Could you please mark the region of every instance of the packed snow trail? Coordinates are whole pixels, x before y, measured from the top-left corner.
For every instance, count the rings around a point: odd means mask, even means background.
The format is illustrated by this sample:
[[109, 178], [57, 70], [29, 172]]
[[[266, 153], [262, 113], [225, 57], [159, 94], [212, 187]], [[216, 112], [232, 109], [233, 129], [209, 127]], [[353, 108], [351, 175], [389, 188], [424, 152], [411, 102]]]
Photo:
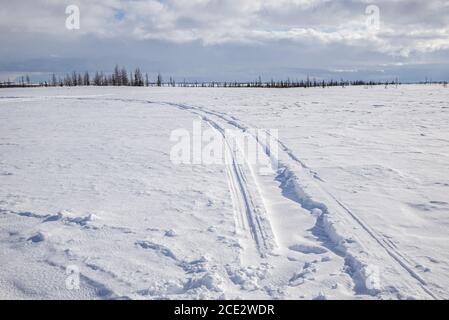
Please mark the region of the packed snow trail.
[[[406, 271], [409, 275], [425, 293], [433, 299], [441, 299], [427, 287], [427, 283], [414, 271], [407, 258], [390, 245], [387, 240], [376, 233], [368, 227], [365, 223], [328, 191], [321, 186], [322, 181], [316, 173], [311, 170], [298, 158], [293, 153], [283, 142], [277, 140], [282, 149], [288, 156], [292, 160], [308, 171], [309, 175], [315, 179], [314, 183], [320, 192], [324, 193], [348, 214], [352, 219], [356, 223], [402, 268]], [[326, 205], [312, 200], [301, 188], [296, 185], [295, 186], [300, 205], [312, 212], [317, 209], [321, 211], [320, 215], [317, 220], [317, 225], [328, 234], [326, 236], [335, 242], [335, 246], [333, 250], [337, 253], [343, 251], [347, 255], [346, 262], [352, 269], [353, 277], [358, 287], [365, 293], [376, 294], [382, 294], [379, 288], [366, 288], [366, 283], [371, 280], [368, 278], [371, 274], [366, 274], [366, 270], [367, 264], [360, 260], [349, 252], [347, 248], [341, 247], [343, 239], [336, 230], [332, 230], [332, 223], [329, 224], [327, 219], [329, 211]], [[235, 117], [226, 114], [213, 111], [200, 107], [188, 107], [184, 105], [179, 105], [171, 104], [187, 110], [193, 110], [201, 112], [209, 116], [214, 116], [230, 125], [240, 130], [246, 131], [249, 127], [244, 124]], [[283, 166], [284, 174], [280, 179], [285, 183], [287, 179], [297, 179], [294, 173], [290, 171], [290, 167], [281, 165], [281, 169]], [[272, 156], [270, 151], [267, 145], [262, 145], [267, 151], [269, 157]], [[407, 287], [414, 284], [405, 284]], [[413, 291], [417, 289], [409, 288]]]
[[[259, 225], [263, 223], [266, 227], [258, 228], [250, 228], [259, 230], [257, 232], [253, 231], [252, 234], [261, 253], [262, 258], [267, 258], [265, 264], [277, 258], [274, 257], [269, 258], [266, 253], [270, 253], [276, 245], [272, 243], [276, 237], [280, 238], [280, 235], [271, 235], [270, 221], [275, 217], [282, 214], [278, 207], [277, 212], [270, 214], [270, 219], [269, 221], [265, 215], [253, 214], [261, 209], [255, 209], [252, 201], [247, 200], [248, 194], [249, 182], [246, 178], [242, 178], [243, 174], [241, 166], [236, 164], [236, 155], [226, 138], [224, 127], [226, 125], [231, 128], [236, 128], [246, 133], [246, 126], [233, 120], [229, 120], [222, 115], [206, 109], [178, 104], [167, 103], [167, 104], [193, 113], [198, 115], [216, 129], [222, 134], [226, 143], [226, 156], [232, 155], [230, 175], [230, 190], [234, 198], [238, 199], [235, 203], [236, 212], [242, 212], [242, 201], [248, 214], [248, 219], [250, 226]], [[275, 254], [286, 260], [285, 252], [292, 251], [296, 251], [305, 254], [314, 253], [320, 255], [329, 253], [327, 249], [318, 242], [313, 245], [291, 244], [287, 245]], [[280, 175], [275, 173], [272, 177], [268, 177], [262, 184], [258, 182], [257, 168], [250, 168], [252, 183], [256, 185], [258, 189], [267, 189], [265, 193], [266, 195], [270, 194], [275, 187], [278, 188]], [[275, 158], [268, 146], [259, 141], [257, 136], [251, 136], [266, 153], [266, 158], [270, 160], [270, 165], [274, 165], [279, 160]], [[265, 233], [269, 233], [270, 244], [262, 251], [256, 235]], [[288, 277], [288, 282], [283, 285], [291, 285], [302, 278], [302, 273], [296, 273]], [[337, 260], [341, 259], [338, 252], [334, 250], [334, 255], [333, 259]], [[251, 260], [245, 259], [247, 264], [257, 262], [253, 255]], [[240, 224], [242, 214], [237, 214], [237, 226], [241, 225]], [[327, 235], [320, 235], [321, 241], [328, 242]], [[340, 267], [341, 270], [348, 269], [343, 260]], [[285, 225], [294, 225], [293, 221], [289, 221], [288, 216]], [[254, 217], [261, 217], [257, 223], [251, 222], [254, 221]], [[264, 183], [272, 185], [270, 190]], [[263, 206], [263, 201], [259, 200], [259, 204]], [[248, 256], [247, 253], [243, 253], [243, 257]], [[246, 161], [247, 167], [252, 166]], [[264, 237], [264, 245], [266, 242], [267, 237]], [[261, 191], [253, 193], [259, 195]], [[303, 214], [300, 212], [296, 212], [296, 214]], [[238, 188], [239, 192], [234, 191]], [[262, 230], [269, 230], [269, 232], [264, 231]], [[212, 117], [216, 119], [212, 121]], [[238, 187], [234, 187], [237, 183]]]
[[[232, 142], [229, 141], [224, 128], [204, 115], [200, 117], [209, 124], [211, 128], [218, 131], [222, 137], [225, 145], [225, 161], [229, 179], [228, 181], [234, 203], [236, 225], [238, 229], [238, 234], [253, 240], [259, 253], [262, 258], [270, 254], [275, 246], [275, 239], [266, 216], [265, 208], [257, 191], [250, 183], [247, 178], [243, 164], [240, 164], [237, 159], [237, 150], [231, 146]], [[243, 247], [247, 248], [253, 246], [246, 242]], [[179, 106], [183, 110], [189, 109], [187, 107]], [[255, 258], [252, 253], [249, 260]]]

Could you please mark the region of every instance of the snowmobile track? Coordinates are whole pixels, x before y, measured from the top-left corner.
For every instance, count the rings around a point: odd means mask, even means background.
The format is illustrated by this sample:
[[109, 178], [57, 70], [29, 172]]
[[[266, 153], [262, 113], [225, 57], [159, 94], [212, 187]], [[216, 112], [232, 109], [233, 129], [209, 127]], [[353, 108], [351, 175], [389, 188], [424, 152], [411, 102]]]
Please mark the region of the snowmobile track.
[[225, 143], [225, 153], [227, 167], [228, 181], [234, 208], [237, 232], [253, 239], [260, 257], [263, 258], [270, 254], [276, 245], [273, 233], [267, 217], [265, 208], [256, 189], [249, 184], [244, 165], [237, 161], [237, 150], [232, 149], [232, 142], [228, 140], [224, 128], [219, 124], [205, 115], [188, 106], [168, 103], [169, 105], [174, 106], [182, 110], [186, 110], [198, 116], [207, 123], [222, 136]]
[[[408, 273], [412, 280], [416, 282], [421, 289], [425, 292], [433, 299], [442, 299], [427, 287], [427, 282], [413, 270], [412, 263], [397, 249], [392, 246], [389, 241], [373, 230], [352, 211], [332, 194], [324, 188], [321, 185], [322, 180], [305, 164], [297, 157], [293, 153], [290, 148], [287, 147], [286, 144], [278, 139], [276, 139], [280, 146], [282, 151], [286, 153], [288, 157], [297, 163], [303, 168], [309, 171], [312, 177], [319, 181], [315, 181], [324, 192], [333, 200], [348, 214], [350, 218], [358, 224], [400, 267]], [[215, 116], [238, 129], [244, 131], [245, 131], [249, 128], [235, 117], [222, 113], [211, 111], [201, 107], [194, 107], [183, 105], [179, 105], [183, 109], [195, 110], [195, 113], [203, 117], [204, 115]], [[269, 148], [266, 152], [270, 153]]]

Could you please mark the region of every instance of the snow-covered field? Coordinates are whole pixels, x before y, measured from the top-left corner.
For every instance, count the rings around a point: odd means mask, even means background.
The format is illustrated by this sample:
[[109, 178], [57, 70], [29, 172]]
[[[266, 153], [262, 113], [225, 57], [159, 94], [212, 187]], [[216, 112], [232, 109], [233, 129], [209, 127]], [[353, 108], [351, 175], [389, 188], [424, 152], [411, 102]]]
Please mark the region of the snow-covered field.
[[[109, 299], [120, 298], [143, 299], [409, 299], [449, 299], [449, 89], [438, 86], [409, 86], [398, 87], [305, 89], [273, 90], [269, 89], [91, 88], [5, 89], [0, 92], [0, 298], [41, 299]], [[237, 162], [238, 150], [225, 149], [229, 162], [222, 164], [175, 164], [170, 157], [174, 142], [169, 139], [174, 129], [190, 130], [200, 118], [203, 126], [219, 133], [227, 129], [244, 131], [251, 128], [279, 129], [278, 155], [272, 150], [266, 150], [279, 169], [271, 175], [263, 175], [249, 162]]]

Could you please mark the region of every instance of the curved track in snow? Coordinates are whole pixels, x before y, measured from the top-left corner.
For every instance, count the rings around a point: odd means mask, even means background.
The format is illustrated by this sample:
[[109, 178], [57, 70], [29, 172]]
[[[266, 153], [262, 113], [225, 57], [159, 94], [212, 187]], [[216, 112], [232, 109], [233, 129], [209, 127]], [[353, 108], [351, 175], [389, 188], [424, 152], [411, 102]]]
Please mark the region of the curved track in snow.
[[[300, 165], [301, 168], [307, 171], [314, 186], [327, 196], [326, 198], [333, 202], [349, 217], [353, 224], [357, 225], [380, 247], [379, 249], [383, 251], [391, 257], [398, 267], [404, 271], [410, 278], [406, 287], [416, 287], [410, 288], [413, 292], [422, 290], [427, 296], [433, 299], [442, 299], [429, 288], [427, 283], [417, 272], [413, 270], [413, 261], [407, 257], [391, 244], [391, 241], [387, 239], [372, 229], [358, 216], [330, 192], [322, 186], [322, 179], [295, 155], [292, 150], [288, 148], [284, 142], [276, 139], [282, 151], [294, 162]], [[341, 239], [334, 234], [335, 230], [330, 230], [329, 225], [323, 225], [323, 220], [323, 216], [316, 221], [335, 243], [334, 251], [344, 252], [347, 256], [346, 261], [354, 274], [353, 278], [356, 286], [365, 286], [365, 282], [370, 281], [365, 273], [366, 263], [361, 261], [346, 248], [341, 246]], [[215, 117], [218, 121], [222, 121], [240, 130], [245, 131], [250, 128], [236, 117], [223, 113], [210, 110], [203, 107], [196, 107], [167, 103], [169, 105], [174, 106], [191, 111], [199, 115], [208, 121], [221, 128], [216, 121], [212, 121], [209, 117]], [[328, 206], [333, 204], [320, 203], [313, 201], [310, 196], [305, 193], [299, 196], [299, 201], [304, 208], [312, 210], [315, 209], [320, 209], [324, 215], [328, 214]], [[288, 176], [295, 175], [288, 166], [282, 163], [281, 168], [288, 171]], [[378, 289], [363, 288], [372, 294], [381, 294]], [[271, 153], [268, 147], [264, 145], [267, 151], [267, 155], [271, 157]], [[303, 193], [303, 190], [296, 190]]]
[[[235, 214], [235, 218], [238, 235], [243, 236], [243, 240], [252, 239], [256, 249], [261, 258], [263, 258], [270, 254], [276, 245], [274, 236], [269, 222], [266, 215], [266, 210], [258, 192], [248, 179], [247, 174], [250, 172], [246, 166], [238, 161], [238, 150], [232, 147], [232, 143], [226, 135], [225, 128], [215, 121], [203, 114], [188, 106], [166, 103], [169, 105], [174, 106], [182, 110], [187, 110], [197, 115], [221, 135], [225, 146], [225, 157], [227, 166], [228, 182], [232, 197]], [[251, 248], [252, 244], [247, 241], [243, 241], [244, 250], [245, 248], [252, 259], [254, 257], [254, 248]]]

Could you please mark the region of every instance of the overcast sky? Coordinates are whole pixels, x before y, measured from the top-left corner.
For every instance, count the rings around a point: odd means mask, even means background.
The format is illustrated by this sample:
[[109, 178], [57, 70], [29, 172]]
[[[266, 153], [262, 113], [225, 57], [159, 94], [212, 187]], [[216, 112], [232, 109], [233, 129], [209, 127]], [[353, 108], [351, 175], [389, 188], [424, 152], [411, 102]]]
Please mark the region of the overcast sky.
[[[183, 80], [252, 80], [261, 75], [264, 80], [287, 78], [303, 78], [308, 74], [313, 77], [331, 79], [383, 79], [392, 80], [397, 76], [404, 81], [420, 81], [427, 77], [436, 80], [449, 79], [449, 0], [332, 0], [96, 0], [20, 0], [16, 1], [0, 0], [0, 79], [28, 73], [36, 77], [47, 77], [50, 72], [93, 71], [98, 70], [111, 71], [116, 63], [131, 68], [139, 66], [154, 77], [157, 72]], [[66, 29], [66, 6], [76, 4], [80, 10], [80, 30]], [[377, 24], [377, 9], [370, 4], [379, 7], [379, 23]]]

